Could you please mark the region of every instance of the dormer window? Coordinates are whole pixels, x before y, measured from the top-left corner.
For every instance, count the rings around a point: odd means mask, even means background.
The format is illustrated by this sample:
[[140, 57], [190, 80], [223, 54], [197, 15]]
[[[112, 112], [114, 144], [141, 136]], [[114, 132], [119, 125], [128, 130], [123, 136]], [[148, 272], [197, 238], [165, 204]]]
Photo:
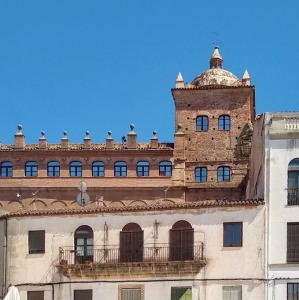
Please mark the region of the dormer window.
[[231, 126], [231, 122], [230, 117], [229, 115], [221, 115], [218, 120], [218, 130], [223, 131], [229, 131]]
[[209, 120], [207, 116], [198, 116], [196, 119], [196, 131], [208, 131], [209, 125]]

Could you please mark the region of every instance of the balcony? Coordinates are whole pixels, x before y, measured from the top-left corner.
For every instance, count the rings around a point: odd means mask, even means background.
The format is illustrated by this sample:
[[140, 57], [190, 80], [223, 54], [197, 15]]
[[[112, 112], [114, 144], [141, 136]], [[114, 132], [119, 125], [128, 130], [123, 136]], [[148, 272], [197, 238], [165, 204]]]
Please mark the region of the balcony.
[[292, 189], [288, 189], [288, 205], [291, 206], [295, 205], [299, 205], [299, 188], [290, 188]]
[[180, 247], [171, 247], [167, 244], [146, 244], [141, 248], [134, 252], [127, 252], [117, 246], [108, 246], [104, 247], [90, 246], [80, 251], [76, 250], [72, 247], [64, 247], [59, 249], [59, 261], [58, 268], [66, 277], [101, 277], [108, 278], [153, 276], [170, 276], [193, 275], [199, 272], [206, 263], [203, 253], [203, 243], [196, 243], [192, 248]]

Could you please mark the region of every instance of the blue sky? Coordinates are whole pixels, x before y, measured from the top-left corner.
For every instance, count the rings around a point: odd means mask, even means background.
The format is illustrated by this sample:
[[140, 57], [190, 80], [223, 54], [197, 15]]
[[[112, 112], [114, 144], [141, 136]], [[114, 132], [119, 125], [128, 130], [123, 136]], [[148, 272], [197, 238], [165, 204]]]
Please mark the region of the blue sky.
[[218, 42], [224, 61], [224, 67], [240, 77], [247, 67], [256, 88], [257, 112], [272, 111], [290, 111], [299, 110], [299, 24], [298, 17], [299, 3], [295, 1], [228, 1], [126, 0], [120, 1], [80, 0], [1, 0], [0, 5], [0, 86], [1, 116], [0, 141], [11, 144], [18, 123], [23, 124], [27, 142], [33, 143], [37, 141], [41, 130], [45, 130], [49, 142], [59, 143], [63, 130], [67, 130], [71, 142], [81, 142], [86, 129], [90, 130], [94, 142], [104, 141], [107, 130], [112, 130], [114, 139], [118, 142], [129, 130], [129, 123], [134, 122], [140, 142], [149, 140], [154, 129], [158, 131], [160, 140], [169, 141], [173, 140], [174, 120], [174, 106], [170, 91], [180, 70], [188, 83], [199, 73], [207, 69], [214, 42]]

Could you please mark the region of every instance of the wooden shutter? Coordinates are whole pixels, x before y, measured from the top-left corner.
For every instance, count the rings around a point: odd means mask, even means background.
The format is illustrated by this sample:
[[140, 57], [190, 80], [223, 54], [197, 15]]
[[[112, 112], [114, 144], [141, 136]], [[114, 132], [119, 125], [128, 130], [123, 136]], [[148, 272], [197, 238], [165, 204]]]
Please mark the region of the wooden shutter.
[[121, 300], [141, 300], [141, 289], [139, 288], [125, 288], [121, 289]]
[[287, 261], [290, 262], [298, 262], [299, 260], [299, 223], [288, 223], [287, 226]]
[[28, 291], [27, 294], [27, 300], [44, 300], [44, 291]]
[[143, 259], [143, 242], [144, 244], [143, 235], [143, 231], [123, 231], [121, 232], [120, 233], [120, 261], [123, 262], [135, 262], [142, 261]]
[[194, 251], [194, 229], [190, 228], [192, 229], [171, 229], [170, 232], [170, 260], [174, 261], [193, 260], [194, 256], [193, 249]]
[[41, 231], [29, 231], [28, 234], [28, 240], [29, 254], [40, 253], [44, 253], [45, 251], [45, 231], [43, 230], [39, 230]]
[[74, 300], [92, 300], [92, 290], [74, 290]]

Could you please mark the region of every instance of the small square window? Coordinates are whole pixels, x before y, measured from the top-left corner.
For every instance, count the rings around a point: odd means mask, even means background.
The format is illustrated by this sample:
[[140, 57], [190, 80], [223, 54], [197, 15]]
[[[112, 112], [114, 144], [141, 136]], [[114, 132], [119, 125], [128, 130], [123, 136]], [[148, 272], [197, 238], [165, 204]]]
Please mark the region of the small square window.
[[223, 286], [223, 300], [242, 300], [242, 286]]
[[172, 287], [171, 290], [171, 300], [192, 300], [192, 287]]
[[44, 300], [44, 291], [28, 291], [27, 294], [27, 300]]
[[92, 290], [74, 290], [74, 300], [92, 300]]
[[242, 222], [233, 222], [231, 223], [224, 223], [223, 226], [223, 230], [224, 230], [223, 234], [224, 238], [223, 245], [225, 247], [241, 247], [242, 245], [242, 241], [243, 237], [242, 236], [243, 232], [242, 227]]
[[45, 232], [44, 230], [40, 230], [38, 231], [29, 231], [28, 234], [28, 242], [29, 254], [44, 253], [45, 253]]
[[119, 300], [144, 300], [144, 286], [142, 285], [122, 285], [124, 286], [119, 286]]

